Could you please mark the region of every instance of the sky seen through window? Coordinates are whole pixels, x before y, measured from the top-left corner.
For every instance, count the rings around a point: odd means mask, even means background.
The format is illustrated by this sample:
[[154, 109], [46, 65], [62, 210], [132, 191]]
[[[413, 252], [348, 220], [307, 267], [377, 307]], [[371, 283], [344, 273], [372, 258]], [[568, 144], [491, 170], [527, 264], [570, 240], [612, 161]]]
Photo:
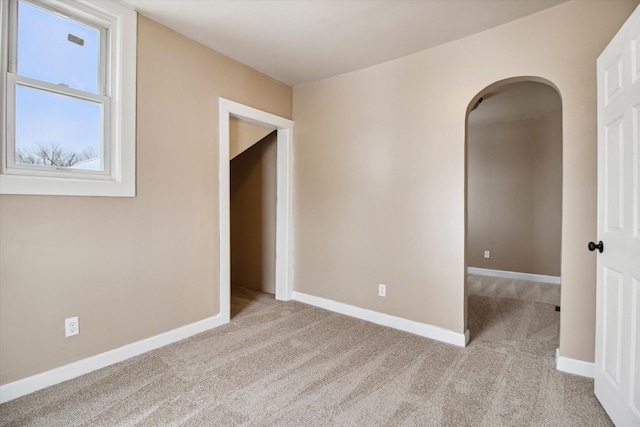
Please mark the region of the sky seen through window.
[[[100, 31], [96, 29], [21, 1], [18, 5], [17, 74], [49, 83], [100, 95]], [[85, 169], [102, 169], [99, 159], [102, 149], [102, 104], [19, 84], [16, 88], [16, 153], [35, 150], [39, 147], [58, 146], [66, 151], [78, 153], [92, 153], [90, 159], [98, 159], [77, 165]]]

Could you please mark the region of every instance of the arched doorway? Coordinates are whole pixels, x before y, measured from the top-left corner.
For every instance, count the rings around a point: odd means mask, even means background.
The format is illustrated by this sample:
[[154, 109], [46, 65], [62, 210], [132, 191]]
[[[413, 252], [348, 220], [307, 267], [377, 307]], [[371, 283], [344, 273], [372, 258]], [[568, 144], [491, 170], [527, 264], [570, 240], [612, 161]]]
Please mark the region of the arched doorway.
[[[560, 305], [562, 202], [562, 102], [556, 87], [546, 80], [535, 78], [514, 78], [497, 82], [480, 91], [469, 103], [466, 120], [466, 197], [465, 201], [466, 215], [465, 249], [468, 272], [466, 286], [466, 313], [471, 339], [508, 342], [551, 354], [559, 344], [559, 314], [555, 311]], [[498, 316], [505, 322], [492, 322]]]

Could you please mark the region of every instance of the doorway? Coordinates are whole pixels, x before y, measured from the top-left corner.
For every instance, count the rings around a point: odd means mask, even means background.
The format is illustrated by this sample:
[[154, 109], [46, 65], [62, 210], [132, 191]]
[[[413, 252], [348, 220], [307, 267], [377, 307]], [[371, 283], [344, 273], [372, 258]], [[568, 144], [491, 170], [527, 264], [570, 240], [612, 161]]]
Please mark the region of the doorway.
[[[248, 140], [246, 144], [253, 144], [231, 159], [230, 174], [231, 278], [232, 297], [244, 292], [250, 295], [252, 291], [275, 296], [275, 276], [276, 194], [276, 152], [277, 134], [275, 130], [260, 138], [262, 133], [271, 131], [267, 128], [255, 137]], [[232, 132], [231, 141], [232, 145], [242, 137], [241, 132]], [[241, 310], [232, 303], [232, 318]], [[244, 122], [244, 127], [253, 125]], [[241, 121], [237, 121], [235, 128]], [[256, 143], [255, 138], [259, 138]]]
[[[467, 118], [466, 167], [466, 256], [468, 269], [467, 282], [467, 318], [471, 335], [486, 337], [495, 333], [483, 319], [490, 319], [499, 311], [520, 311], [513, 318], [515, 322], [526, 322], [528, 318], [547, 316], [554, 321], [535, 335], [542, 347], [558, 346], [559, 313], [554, 313], [556, 306], [560, 307], [562, 200], [562, 102], [557, 90], [547, 82], [523, 79], [510, 79], [489, 86], [477, 95], [469, 106]], [[505, 339], [514, 341], [523, 340], [525, 336], [509, 336], [509, 331], [501, 331]], [[520, 331], [531, 329], [527, 324], [517, 324]]]
[[288, 300], [292, 299], [293, 283], [293, 232], [292, 199], [292, 159], [293, 121], [241, 104], [220, 97], [219, 102], [219, 137], [218, 141], [219, 195], [219, 306], [222, 323], [230, 322], [231, 252], [230, 235], [230, 123], [234, 117], [260, 125], [276, 129], [276, 195], [276, 233], [275, 295], [278, 300]]

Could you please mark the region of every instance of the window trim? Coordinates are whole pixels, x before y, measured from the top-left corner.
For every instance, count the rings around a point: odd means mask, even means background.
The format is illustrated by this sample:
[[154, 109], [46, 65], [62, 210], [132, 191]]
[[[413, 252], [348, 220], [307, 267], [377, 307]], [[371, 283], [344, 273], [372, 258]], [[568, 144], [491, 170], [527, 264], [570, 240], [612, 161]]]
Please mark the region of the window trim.
[[[0, 151], [0, 194], [135, 197], [136, 91], [137, 12], [114, 1], [80, 0], [26, 0], [27, 2], [41, 6], [55, 13], [68, 14], [95, 25], [109, 27], [106, 51], [110, 51], [106, 60], [108, 71], [101, 77], [99, 93], [92, 101], [101, 100], [105, 109], [103, 153], [106, 173], [100, 173], [65, 169], [57, 171], [51, 168], [23, 167], [7, 168], [8, 137], [9, 128], [8, 117], [16, 115], [8, 112], [11, 94], [10, 79], [30, 87], [43, 87], [50, 92], [56, 91], [39, 81], [11, 74], [9, 67], [15, 67], [14, 63], [8, 64], [7, 58], [15, 59], [14, 55], [9, 56], [10, 42], [18, 34], [9, 34], [10, 29], [15, 32], [16, 25], [10, 26], [10, 2], [15, 9], [17, 0], [0, 1], [0, 122], [4, 130], [0, 136], [2, 147]], [[57, 92], [80, 99], [91, 99], [82, 92], [68, 88]]]

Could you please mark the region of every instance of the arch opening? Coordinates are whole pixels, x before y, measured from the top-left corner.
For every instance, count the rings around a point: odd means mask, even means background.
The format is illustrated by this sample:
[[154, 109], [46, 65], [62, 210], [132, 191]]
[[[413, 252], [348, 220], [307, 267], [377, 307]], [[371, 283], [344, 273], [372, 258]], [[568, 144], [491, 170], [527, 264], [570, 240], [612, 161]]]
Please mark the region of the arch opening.
[[[471, 99], [466, 109], [465, 132], [465, 282], [464, 302], [465, 326], [470, 331], [471, 339], [483, 339], [487, 332], [482, 310], [500, 310], [502, 305], [512, 304], [524, 312], [544, 308], [560, 327], [560, 315], [554, 310], [561, 305], [562, 185], [563, 170], [562, 99], [557, 86], [544, 78], [523, 76], [498, 81], [484, 88]], [[559, 333], [553, 339], [559, 344]], [[502, 301], [509, 298], [514, 301]]]

